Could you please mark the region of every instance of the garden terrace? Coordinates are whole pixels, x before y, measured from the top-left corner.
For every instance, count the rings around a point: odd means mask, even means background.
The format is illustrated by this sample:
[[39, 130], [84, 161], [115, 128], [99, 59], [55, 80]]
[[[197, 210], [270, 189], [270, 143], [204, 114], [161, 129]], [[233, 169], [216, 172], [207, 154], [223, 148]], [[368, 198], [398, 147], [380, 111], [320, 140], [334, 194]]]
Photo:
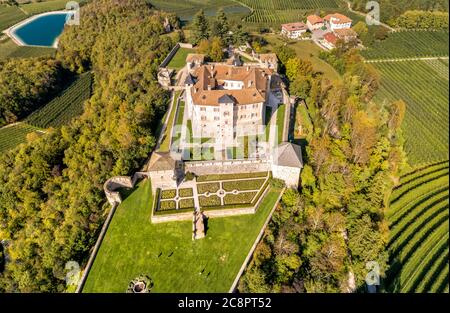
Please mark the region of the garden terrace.
[[264, 179], [260, 179], [256, 180], [250, 179], [252, 180], [245, 180], [231, 181], [223, 182], [222, 184], [222, 188], [226, 191], [231, 191], [236, 190], [240, 191], [244, 190], [259, 190], [262, 186], [266, 180]]
[[162, 190], [158, 188], [153, 202], [153, 210], [155, 215], [185, 213], [183, 212], [193, 211], [195, 207], [195, 202], [193, 196], [194, 194], [192, 188], [170, 189]]
[[116, 211], [84, 285], [83, 292], [125, 292], [129, 282], [142, 273], [149, 273], [154, 283], [152, 291], [157, 293], [172, 292], [228, 292], [246, 257], [273, 207], [277, 202], [281, 189], [271, 187], [262, 201], [256, 213], [249, 215], [209, 219], [206, 239], [192, 243], [192, 221], [185, 221], [161, 224], [153, 224], [149, 222], [151, 211], [152, 198], [150, 181], [146, 180], [137, 185], [136, 189], [120, 204]]

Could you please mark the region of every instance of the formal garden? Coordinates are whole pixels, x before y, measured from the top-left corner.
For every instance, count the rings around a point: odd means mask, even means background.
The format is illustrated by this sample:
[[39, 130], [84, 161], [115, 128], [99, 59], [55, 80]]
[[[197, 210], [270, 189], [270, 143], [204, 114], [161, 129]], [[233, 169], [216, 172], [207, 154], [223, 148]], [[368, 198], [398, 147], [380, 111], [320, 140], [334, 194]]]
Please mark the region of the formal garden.
[[205, 210], [238, 209], [255, 207], [268, 188], [271, 176], [269, 172], [259, 172], [257, 173], [248, 173], [208, 175], [196, 177], [195, 182], [188, 182], [189, 185], [196, 184], [196, 193], [190, 188], [183, 188], [182, 186], [178, 189], [157, 189], [153, 209], [155, 215], [159, 215], [183, 213], [194, 210], [195, 206], [195, 201], [194, 197], [198, 197], [198, 202], [200, 209]]

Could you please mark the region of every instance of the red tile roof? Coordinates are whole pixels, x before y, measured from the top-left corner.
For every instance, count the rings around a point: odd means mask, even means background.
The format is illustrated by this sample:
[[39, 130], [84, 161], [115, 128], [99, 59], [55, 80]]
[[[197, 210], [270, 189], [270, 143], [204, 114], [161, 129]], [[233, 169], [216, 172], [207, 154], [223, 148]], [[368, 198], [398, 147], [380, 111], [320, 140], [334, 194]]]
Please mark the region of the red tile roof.
[[313, 25], [319, 23], [323, 23], [323, 19], [319, 16], [315, 15], [310, 15], [307, 17], [307, 21], [308, 21]]
[[330, 21], [332, 17], [334, 19], [333, 22], [335, 24], [340, 24], [351, 23], [352, 21], [351, 19], [344, 15], [339, 13], [333, 13], [335, 14], [330, 14], [325, 17], [324, 19], [328, 21]]
[[330, 33], [327, 33], [323, 36], [324, 40], [325, 40], [330, 43], [334, 45], [336, 44], [337, 38], [333, 33], [329, 32]]
[[299, 23], [294, 23], [282, 24], [282, 28], [288, 31], [306, 30], [307, 28], [307, 26], [302, 22], [297, 22]]

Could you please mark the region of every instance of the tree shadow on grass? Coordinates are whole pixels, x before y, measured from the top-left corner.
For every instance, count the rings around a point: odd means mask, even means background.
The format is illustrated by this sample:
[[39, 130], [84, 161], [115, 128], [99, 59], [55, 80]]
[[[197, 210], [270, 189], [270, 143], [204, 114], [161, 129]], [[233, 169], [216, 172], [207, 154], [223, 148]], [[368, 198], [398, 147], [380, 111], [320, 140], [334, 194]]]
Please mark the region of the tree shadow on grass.
[[305, 164], [309, 163], [308, 161], [308, 157], [307, 152], [306, 150], [309, 145], [309, 143], [307, 139], [305, 138], [299, 138], [301, 139], [296, 139], [292, 140], [292, 143], [296, 144], [300, 146], [301, 146], [302, 155], [303, 163]]
[[132, 188], [120, 188], [118, 191], [123, 202], [126, 198], [127, 198], [135, 191], [136, 191], [139, 186], [139, 184], [137, 184]]

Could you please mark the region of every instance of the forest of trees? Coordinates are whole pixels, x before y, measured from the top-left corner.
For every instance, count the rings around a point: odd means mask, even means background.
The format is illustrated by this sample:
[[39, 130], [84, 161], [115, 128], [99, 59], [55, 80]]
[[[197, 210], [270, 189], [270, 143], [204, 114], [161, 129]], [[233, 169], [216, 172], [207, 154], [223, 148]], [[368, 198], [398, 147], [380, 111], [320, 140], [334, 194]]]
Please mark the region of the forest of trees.
[[395, 26], [400, 28], [413, 29], [424, 29], [437, 30], [441, 29], [443, 30], [447, 30], [449, 26], [449, 12], [432, 11], [434, 12], [427, 11], [413, 10], [411, 11], [407, 11], [400, 16], [395, 20]]
[[[384, 22], [386, 22], [392, 26], [395, 26], [395, 22], [398, 17], [405, 12], [409, 10], [436, 11], [448, 12], [449, 6], [449, 0], [379, 0], [381, 20]], [[353, 0], [351, 1], [353, 9], [363, 12], [366, 12], [366, 8], [367, 0]]]
[[277, 53], [286, 70], [286, 74], [290, 81], [290, 91], [305, 101], [315, 130], [306, 140], [306, 163], [301, 175], [301, 192], [289, 188], [282, 197], [282, 201], [256, 250], [239, 286], [240, 292], [346, 292], [364, 289], [364, 280], [367, 273], [366, 262], [377, 261], [382, 276], [386, 270], [388, 257], [385, 249], [388, 239], [388, 229], [384, 214], [389, 195], [401, 169], [406, 163], [400, 126], [406, 109], [402, 100], [383, 106], [369, 102], [378, 86], [377, 77], [363, 62], [358, 52], [353, 49], [335, 51], [333, 56], [342, 63], [342, 83], [332, 85], [312, 70], [312, 65], [307, 61], [299, 59], [286, 47], [280, 47]]
[[218, 62], [222, 60], [224, 56], [223, 49], [230, 44], [241, 45], [246, 43], [249, 38], [249, 34], [243, 30], [242, 25], [231, 26], [223, 9], [218, 9], [217, 16], [213, 21], [208, 21], [203, 10], [200, 10], [194, 17], [192, 25], [193, 35], [191, 42], [198, 46], [198, 52], [206, 55], [207, 59], [211, 61]]
[[0, 128], [6, 124], [13, 123], [27, 115], [44, 104], [53, 94], [61, 89], [64, 72], [59, 62], [52, 59], [41, 59], [33, 58], [31, 59], [8, 59], [4, 61], [0, 61]]
[[85, 103], [84, 113], [70, 124], [59, 129], [51, 129], [45, 134], [0, 156], [0, 239], [8, 241], [6, 251], [9, 261], [0, 277], [0, 292], [60, 292], [65, 290], [65, 263], [70, 260], [84, 264], [109, 209], [105, 202], [102, 185], [111, 176], [128, 174], [141, 166], [155, 144], [155, 130], [162, 115], [166, 111], [169, 95], [157, 83], [155, 77], [158, 66], [174, 45], [169, 36], [162, 36], [165, 14], [152, 10], [145, 0], [97, 0], [82, 7], [83, 21], [80, 26], [68, 26], [61, 35], [57, 59], [67, 69], [78, 72], [93, 70], [95, 78], [93, 97]]

